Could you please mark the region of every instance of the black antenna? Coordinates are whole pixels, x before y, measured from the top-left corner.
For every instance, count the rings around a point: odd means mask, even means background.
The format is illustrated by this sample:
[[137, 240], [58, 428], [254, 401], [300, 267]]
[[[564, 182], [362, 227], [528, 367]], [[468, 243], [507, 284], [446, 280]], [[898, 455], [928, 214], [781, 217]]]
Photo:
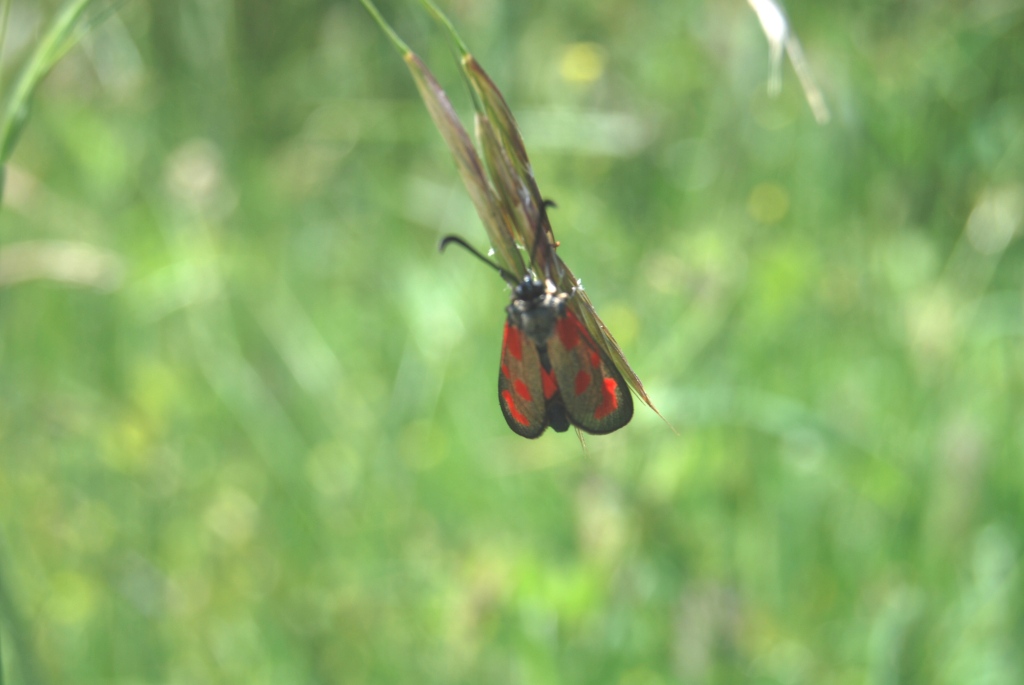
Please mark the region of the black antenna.
[[519, 280], [515, 278], [512, 274], [485, 256], [460, 237], [455, 235], [449, 235], [442, 238], [438, 248], [442, 253], [450, 243], [456, 243], [468, 251], [486, 264], [497, 270], [504, 280], [512, 286], [515, 287], [519, 285]]

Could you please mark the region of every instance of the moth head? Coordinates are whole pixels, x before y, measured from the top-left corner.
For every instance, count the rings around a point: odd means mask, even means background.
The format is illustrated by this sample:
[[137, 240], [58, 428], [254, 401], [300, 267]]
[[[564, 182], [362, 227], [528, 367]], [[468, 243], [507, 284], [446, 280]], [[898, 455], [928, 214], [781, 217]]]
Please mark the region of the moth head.
[[544, 282], [540, 281], [528, 272], [516, 286], [512, 294], [516, 300], [521, 300], [527, 303], [534, 303], [539, 301], [545, 294], [549, 292], [548, 285], [555, 286], [550, 280]]

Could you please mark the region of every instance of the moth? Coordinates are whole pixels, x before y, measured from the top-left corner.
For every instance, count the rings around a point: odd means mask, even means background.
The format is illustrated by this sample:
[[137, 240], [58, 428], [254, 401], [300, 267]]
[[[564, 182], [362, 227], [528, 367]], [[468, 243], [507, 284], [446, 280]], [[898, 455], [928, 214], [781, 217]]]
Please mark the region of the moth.
[[456, 241], [493, 267], [513, 286], [513, 296], [507, 311], [498, 398], [511, 430], [527, 437], [537, 437], [549, 426], [562, 432], [572, 425], [589, 433], [609, 433], [627, 424], [633, 415], [632, 393], [657, 412], [645, 389], [568, 266], [561, 259], [546, 211], [551, 204], [541, 196], [519, 127], [500, 90], [470, 52], [447, 17], [431, 0], [422, 2], [449, 36], [469, 88], [474, 111], [476, 144], [460, 120], [447, 95], [423, 61], [406, 44], [380, 14], [372, 0], [361, 0], [406, 64], [430, 116], [447, 145], [493, 249], [494, 261], [486, 258], [455, 235], [442, 240], [442, 246]]
[[450, 235], [441, 240], [440, 250], [455, 242], [496, 270], [513, 287], [512, 298], [506, 310], [498, 384], [499, 404], [508, 425], [515, 433], [527, 438], [538, 438], [548, 426], [558, 432], [565, 432], [571, 425], [590, 434], [607, 434], [625, 426], [633, 416], [632, 396], [621, 374], [568, 305], [575, 292], [561, 292], [551, 278], [540, 280], [530, 270], [519, 280], [457, 236]]

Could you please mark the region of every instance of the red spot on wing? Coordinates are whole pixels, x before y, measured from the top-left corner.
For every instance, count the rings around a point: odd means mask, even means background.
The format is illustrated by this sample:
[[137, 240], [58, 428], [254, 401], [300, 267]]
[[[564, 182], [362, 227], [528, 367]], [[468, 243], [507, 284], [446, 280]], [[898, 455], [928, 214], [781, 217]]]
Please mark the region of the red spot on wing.
[[585, 392], [590, 385], [592, 378], [590, 373], [585, 370], [580, 370], [577, 374], [575, 379], [574, 388], [575, 394], [578, 396]]
[[532, 396], [526, 384], [520, 379], [516, 379], [513, 383], [513, 387], [517, 395], [527, 402], [532, 402]]
[[556, 324], [556, 328], [557, 334], [562, 344], [566, 350], [572, 350], [579, 342], [580, 338], [577, 321], [571, 313], [567, 313], [564, 317], [559, 319]]
[[506, 378], [511, 378], [509, 370], [507, 365], [505, 364], [501, 364], [500, 368], [502, 375]]
[[541, 371], [543, 391], [545, 399], [550, 399], [558, 390], [557, 382], [553, 372], [542, 368]]
[[589, 351], [589, 360], [592, 367], [596, 368], [600, 366], [601, 361], [600, 356], [595, 349], [591, 348]]
[[603, 380], [602, 397], [601, 401], [594, 412], [594, 419], [601, 420], [617, 409], [619, 404], [617, 392], [618, 384], [616, 380], [612, 378], [606, 378]]
[[528, 426], [530, 425], [528, 420], [518, 409], [515, 405], [512, 393], [508, 390], [502, 390], [501, 395], [502, 399], [509, 413], [515, 421], [524, 426]]
[[522, 339], [519, 329], [506, 323], [503, 344], [503, 348], [509, 352], [517, 361], [522, 361]]

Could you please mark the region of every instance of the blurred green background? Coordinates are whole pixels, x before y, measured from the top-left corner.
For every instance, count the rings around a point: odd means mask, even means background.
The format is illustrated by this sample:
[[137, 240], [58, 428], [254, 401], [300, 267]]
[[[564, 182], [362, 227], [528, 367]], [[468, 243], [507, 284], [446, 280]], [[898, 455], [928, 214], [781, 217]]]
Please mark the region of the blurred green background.
[[[436, 254], [438, 236], [453, 231], [483, 247], [484, 232], [401, 60], [356, 0], [125, 2], [70, 52], [44, 83], [9, 170], [0, 227], [0, 643], [9, 683], [874, 683], [1024, 683], [1024, 497], [1024, 311], [1020, 227], [1024, 204], [1024, 7], [1012, 0], [823, 3], [792, 0], [787, 8], [834, 118], [817, 126], [788, 63], [779, 99], [767, 97], [767, 42], [746, 2], [444, 0], [440, 3], [517, 114], [567, 260], [675, 432], [642, 405], [629, 427], [581, 446], [572, 432], [527, 442], [508, 431], [496, 401], [498, 354], [508, 290], [496, 275], [462, 253]], [[380, 0], [381, 11], [436, 73], [464, 115], [470, 103], [443, 34], [414, 0]], [[56, 1], [14, 0], [5, 56], [6, 84], [57, 9]]]

